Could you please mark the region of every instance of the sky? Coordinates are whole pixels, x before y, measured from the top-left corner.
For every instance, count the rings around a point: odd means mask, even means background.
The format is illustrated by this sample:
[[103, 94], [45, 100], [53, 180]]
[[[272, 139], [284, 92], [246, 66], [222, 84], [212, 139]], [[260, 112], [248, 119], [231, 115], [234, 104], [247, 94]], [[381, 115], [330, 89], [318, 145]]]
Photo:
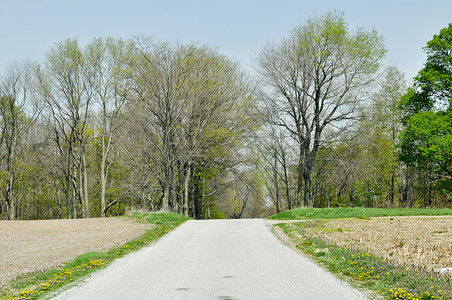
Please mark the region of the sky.
[[316, 1], [296, 0], [262, 1], [240, 0], [169, 0], [163, 1], [147, 0], [0, 0], [0, 77], [4, 76], [8, 63], [27, 59], [39, 62], [44, 62], [46, 54], [53, 45], [68, 38], [76, 38], [83, 47], [95, 37], [110, 37], [128, 39], [137, 36], [151, 36], [157, 41], [163, 41], [184, 43], [195, 42], [206, 44], [240, 63], [245, 71], [253, 73], [257, 55], [267, 42], [279, 42], [288, 35], [293, 27], [303, 24], [310, 17], [323, 15], [329, 11], [343, 11], [347, 23], [353, 28], [359, 26], [370, 29], [374, 28], [383, 35], [388, 52], [383, 64], [397, 66], [405, 75], [408, 80], [414, 77], [423, 66], [426, 57], [422, 47], [452, 21], [452, 0], [361, 0], [357, 1], [323, 0]]

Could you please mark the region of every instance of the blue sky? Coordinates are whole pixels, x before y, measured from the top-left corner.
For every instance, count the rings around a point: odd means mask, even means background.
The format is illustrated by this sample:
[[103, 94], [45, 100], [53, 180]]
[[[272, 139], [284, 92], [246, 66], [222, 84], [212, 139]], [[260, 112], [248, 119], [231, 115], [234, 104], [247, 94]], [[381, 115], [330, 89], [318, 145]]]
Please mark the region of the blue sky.
[[46, 53], [53, 44], [68, 38], [77, 38], [82, 45], [86, 45], [95, 37], [111, 37], [127, 39], [137, 35], [150, 35], [158, 41], [183, 42], [198, 42], [218, 49], [218, 51], [240, 62], [245, 70], [251, 71], [256, 55], [266, 42], [277, 42], [286, 37], [292, 28], [315, 15], [322, 15], [331, 10], [344, 10], [346, 20], [352, 27], [361, 26], [367, 28], [374, 27], [384, 36], [386, 46], [389, 51], [385, 63], [395, 65], [405, 73], [408, 80], [415, 76], [425, 61], [425, 55], [422, 48], [441, 29], [452, 23], [452, 0], [384, 0], [336, 1], [332, 0], [306, 1], [285, 0], [273, 1], [264, 0], [260, 1], [234, 0], [225, 1], [205, 0], [188, 1], [94, 0], [0, 0], [0, 77], [4, 74], [7, 64], [16, 60], [28, 59], [43, 62]]

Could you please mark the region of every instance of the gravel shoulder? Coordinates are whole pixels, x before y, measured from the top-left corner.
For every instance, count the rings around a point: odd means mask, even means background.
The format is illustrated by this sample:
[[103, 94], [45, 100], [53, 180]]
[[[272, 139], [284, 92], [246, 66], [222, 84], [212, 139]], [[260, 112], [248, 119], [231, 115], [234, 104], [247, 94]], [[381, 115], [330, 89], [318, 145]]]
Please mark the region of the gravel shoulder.
[[120, 218], [94, 218], [88, 219], [21, 221], [0, 221], [0, 287], [18, 276], [33, 272], [46, 270], [56, 267], [73, 260], [78, 256], [87, 252], [103, 252], [137, 238], [153, 227], [152, 224], [140, 223], [132, 219]]

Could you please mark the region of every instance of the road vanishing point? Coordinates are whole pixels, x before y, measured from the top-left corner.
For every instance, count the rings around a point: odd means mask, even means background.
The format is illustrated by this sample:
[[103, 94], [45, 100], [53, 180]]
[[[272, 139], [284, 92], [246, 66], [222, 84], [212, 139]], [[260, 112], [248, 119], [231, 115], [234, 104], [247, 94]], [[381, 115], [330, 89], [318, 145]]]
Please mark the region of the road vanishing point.
[[110, 266], [95, 273], [59, 295], [55, 299], [87, 300], [136, 299], [233, 300], [292, 299], [303, 300], [368, 299], [367, 294], [338, 279], [295, 250], [284, 244], [272, 233], [269, 225], [262, 219], [248, 219], [246, 220], [219, 220], [189, 221], [174, 230], [152, 245], [114, 261]]

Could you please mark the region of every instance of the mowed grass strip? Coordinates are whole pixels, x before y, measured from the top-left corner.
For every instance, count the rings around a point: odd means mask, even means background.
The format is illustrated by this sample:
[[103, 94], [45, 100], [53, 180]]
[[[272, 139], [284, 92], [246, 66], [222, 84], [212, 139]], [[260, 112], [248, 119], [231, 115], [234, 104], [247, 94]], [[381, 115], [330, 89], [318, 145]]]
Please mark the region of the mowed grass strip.
[[452, 215], [452, 209], [442, 209], [420, 208], [371, 208], [356, 207], [352, 208], [298, 208], [280, 213], [269, 217], [269, 219], [282, 220], [296, 220], [319, 219], [346, 218], [361, 218], [378, 217], [401, 216], [441, 216]]
[[127, 254], [140, 249], [154, 242], [164, 235], [191, 218], [186, 217], [175, 213], [150, 213], [134, 212], [124, 216], [157, 225], [139, 238], [128, 242], [122, 246], [114, 248], [107, 252], [91, 252], [81, 255], [71, 262], [66, 264], [61, 269], [53, 269], [43, 272], [31, 274], [20, 277], [8, 284], [6, 288], [0, 292], [0, 296], [2, 300], [33, 299], [38, 299], [50, 293], [85, 276], [106, 266], [114, 260]]
[[333, 273], [340, 274], [347, 279], [361, 287], [375, 292], [388, 299], [412, 299], [416, 300], [433, 299], [452, 299], [452, 277], [438, 273], [425, 272], [405, 266], [400, 266], [394, 265], [382, 258], [362, 250], [355, 250], [349, 249], [332, 244], [326, 243], [319, 239], [308, 237], [305, 230], [314, 230], [320, 223], [309, 221], [310, 222], [286, 223], [276, 224], [294, 241], [296, 247], [316, 260], [329, 269]]

